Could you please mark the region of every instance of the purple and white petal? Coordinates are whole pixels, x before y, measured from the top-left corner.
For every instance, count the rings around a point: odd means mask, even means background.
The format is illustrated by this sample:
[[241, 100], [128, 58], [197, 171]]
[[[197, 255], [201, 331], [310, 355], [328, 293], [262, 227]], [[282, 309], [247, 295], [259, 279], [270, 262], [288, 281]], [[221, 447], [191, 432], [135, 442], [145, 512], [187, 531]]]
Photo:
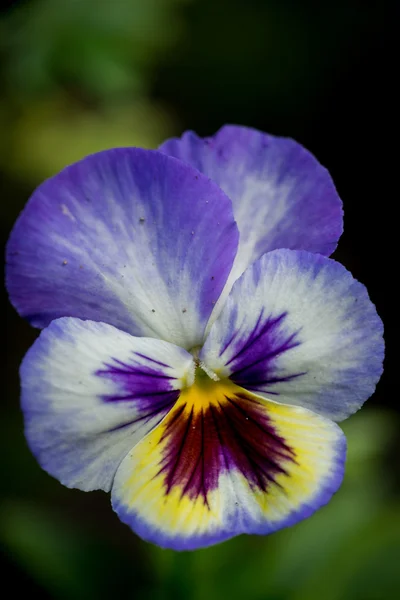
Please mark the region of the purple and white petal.
[[234, 213], [240, 232], [239, 249], [229, 281], [228, 289], [247, 267], [264, 253], [280, 248], [304, 250], [329, 256], [335, 249], [342, 230], [342, 204], [329, 173], [309, 151], [291, 139], [272, 136], [247, 127], [229, 125], [222, 127], [213, 137], [201, 139], [192, 131], [185, 132], [181, 139], [169, 139], [160, 147], [161, 151], [187, 162], [215, 181], [232, 200]]
[[173, 406], [179, 396], [180, 389], [193, 380], [193, 359], [185, 350], [166, 342], [148, 338], [136, 338], [107, 324], [70, 318], [62, 318], [54, 321], [41, 334], [26, 355], [21, 366], [22, 405], [25, 418], [25, 431], [29, 446], [42, 467], [68, 487], [76, 487], [86, 491], [97, 489], [109, 490], [120, 462], [138, 441], [156, 426]]
[[122, 147], [92, 155], [73, 165], [46, 181], [35, 191], [13, 229], [8, 246], [7, 284], [11, 300], [19, 312], [35, 326], [43, 327], [56, 318], [67, 316], [106, 322], [134, 335], [155, 337], [189, 348], [202, 343], [205, 326], [231, 270], [238, 243], [238, 231], [233, 217], [231, 203], [218, 186], [189, 166], [155, 151]]
[[302, 406], [335, 420], [342, 420], [356, 411], [373, 392], [382, 372], [384, 348], [382, 323], [363, 285], [354, 279], [344, 267], [335, 261], [322, 256], [301, 251], [278, 250], [265, 255], [250, 267], [234, 285], [222, 312], [212, 328], [200, 355], [207, 367], [222, 377], [230, 377], [237, 385], [283, 403]]

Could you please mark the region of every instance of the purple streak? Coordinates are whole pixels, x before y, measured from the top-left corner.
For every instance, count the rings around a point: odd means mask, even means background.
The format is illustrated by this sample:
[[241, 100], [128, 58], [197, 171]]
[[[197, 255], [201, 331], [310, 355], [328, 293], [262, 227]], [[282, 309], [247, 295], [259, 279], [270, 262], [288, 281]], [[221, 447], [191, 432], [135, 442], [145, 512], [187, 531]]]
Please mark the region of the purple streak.
[[[165, 374], [165, 369], [170, 367], [139, 352], [132, 352], [132, 358], [139, 357], [141, 362], [128, 364], [114, 358], [101, 369], [97, 370], [96, 375], [110, 379], [118, 385], [119, 393], [113, 394], [107, 394], [102, 396], [103, 401], [108, 403], [137, 401], [140, 416], [131, 423], [152, 418], [157, 412], [165, 414], [171, 409], [179, 396], [179, 390], [174, 389], [171, 383], [177, 380], [172, 376]], [[149, 365], [143, 364], [146, 360]], [[156, 368], [161, 366], [163, 370]]]

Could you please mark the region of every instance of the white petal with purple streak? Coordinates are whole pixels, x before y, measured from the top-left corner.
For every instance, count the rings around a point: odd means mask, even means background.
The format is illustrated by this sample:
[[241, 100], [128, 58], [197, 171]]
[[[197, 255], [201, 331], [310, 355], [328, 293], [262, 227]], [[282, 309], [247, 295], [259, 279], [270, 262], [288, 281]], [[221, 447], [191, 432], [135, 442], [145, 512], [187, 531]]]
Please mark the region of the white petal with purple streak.
[[44, 330], [28, 352], [21, 366], [22, 406], [25, 418], [25, 431], [29, 446], [43, 468], [67, 486], [87, 490], [100, 489], [109, 490], [120, 462], [139, 440], [160, 422], [177, 400], [180, 388], [190, 383], [193, 378], [193, 359], [185, 350], [166, 342], [147, 338], [136, 338], [107, 324], [62, 317], [54, 321]]
[[335, 420], [341, 420], [354, 413], [373, 392], [381, 374], [384, 349], [382, 324], [364, 286], [353, 278], [349, 272], [337, 262], [319, 255], [300, 251], [278, 250], [265, 255], [250, 267], [234, 285], [220, 316], [213, 326], [199, 357], [220, 377], [230, 377], [237, 385], [283, 403], [302, 406]]

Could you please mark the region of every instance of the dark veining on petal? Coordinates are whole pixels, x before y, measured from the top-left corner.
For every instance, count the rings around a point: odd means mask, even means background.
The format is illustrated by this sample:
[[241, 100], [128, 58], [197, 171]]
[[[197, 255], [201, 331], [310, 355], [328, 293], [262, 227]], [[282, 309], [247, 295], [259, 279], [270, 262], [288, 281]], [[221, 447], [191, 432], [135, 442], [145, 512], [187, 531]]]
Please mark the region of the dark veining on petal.
[[[173, 389], [172, 384], [174, 377], [165, 374], [165, 369], [170, 368], [165, 364], [154, 360], [142, 354], [132, 352], [132, 362], [127, 364], [117, 359], [112, 358], [109, 363], [105, 364], [103, 369], [96, 371], [97, 376], [110, 379], [116, 386], [118, 392], [101, 396], [103, 401], [109, 403], [130, 402], [135, 404], [136, 409], [140, 411], [140, 417], [115, 429], [117, 429], [147, 418], [149, 419], [158, 413], [162, 416], [168, 412], [179, 397], [179, 390]], [[140, 363], [135, 359], [136, 355], [140, 357]], [[150, 365], [143, 364], [146, 359]]]
[[165, 429], [160, 442], [164, 444], [163, 456], [157, 476], [163, 475], [166, 495], [176, 486], [180, 487], [181, 497], [188, 496], [192, 501], [200, 497], [208, 507], [208, 494], [217, 487], [220, 474], [234, 470], [240, 472], [246, 479], [252, 488], [265, 492], [270, 485], [279, 485], [276, 480], [277, 475], [287, 474], [287, 465], [296, 461], [295, 453], [278, 434], [267, 414], [265, 405], [244, 392], [221, 395], [216, 401], [211, 401], [207, 406], [197, 407], [180, 401], [167, 417], [164, 423]]
[[107, 430], [107, 432], [111, 432], [123, 429], [132, 425], [139, 423], [146, 424], [154, 417], [159, 415], [160, 419], [171, 409], [171, 407], [177, 398], [177, 393], [174, 398], [170, 396], [166, 399], [164, 403], [153, 403], [154, 408], [145, 414], [141, 414], [135, 418], [127, 422], [114, 427]]
[[233, 342], [237, 336], [238, 334], [238, 330], [234, 331], [231, 337], [226, 341], [224, 345], [221, 349], [219, 353], [219, 356], [222, 356], [229, 347]]
[[156, 360], [143, 354], [138, 352], [134, 352], [135, 355], [152, 363], [165, 368], [169, 368], [169, 365], [166, 364]]
[[255, 326], [253, 330], [250, 335], [242, 345], [242, 343], [238, 344], [238, 348], [235, 354], [228, 360], [226, 364], [229, 365], [234, 361], [237, 361], [239, 357], [258, 341], [260, 338], [262, 336], [269, 332], [276, 324], [280, 322], [285, 315], [284, 314], [273, 320], [270, 316], [263, 324], [263, 313], [264, 309], [262, 309]]
[[262, 310], [250, 335], [244, 339], [235, 334], [224, 344], [222, 355], [228, 347], [234, 346], [234, 353], [225, 364], [233, 370], [230, 377], [238, 386], [254, 391], [261, 391], [265, 393], [277, 395], [272, 386], [277, 383], [286, 382], [305, 374], [304, 372], [278, 375], [276, 371], [276, 359], [282, 354], [294, 348], [300, 344], [299, 331], [289, 333], [283, 324], [287, 316], [286, 311], [276, 317], [269, 316], [265, 318]]

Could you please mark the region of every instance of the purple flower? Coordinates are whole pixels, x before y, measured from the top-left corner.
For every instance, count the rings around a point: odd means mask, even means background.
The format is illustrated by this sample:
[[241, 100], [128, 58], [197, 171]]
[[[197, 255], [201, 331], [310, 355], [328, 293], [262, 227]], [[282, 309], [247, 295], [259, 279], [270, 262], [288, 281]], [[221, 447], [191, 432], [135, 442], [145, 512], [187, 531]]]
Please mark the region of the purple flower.
[[383, 348], [382, 325], [364, 287], [330, 256], [342, 231], [342, 206], [329, 174], [310, 153], [292, 140], [277, 138], [244, 127], [226, 126], [210, 139], [200, 139], [192, 132], [164, 143], [158, 152], [132, 148], [107, 150], [86, 158], [39, 185], [17, 222], [9, 240], [7, 283], [13, 305], [35, 326], [45, 328], [26, 355], [21, 368], [22, 400], [28, 444], [43, 468], [70, 488], [111, 490], [113, 506], [119, 517], [144, 539], [173, 549], [192, 549], [213, 544], [241, 533], [266, 534], [302, 520], [328, 501], [342, 483], [346, 444], [342, 431], [335, 423], [354, 413], [372, 393], [382, 371]]

